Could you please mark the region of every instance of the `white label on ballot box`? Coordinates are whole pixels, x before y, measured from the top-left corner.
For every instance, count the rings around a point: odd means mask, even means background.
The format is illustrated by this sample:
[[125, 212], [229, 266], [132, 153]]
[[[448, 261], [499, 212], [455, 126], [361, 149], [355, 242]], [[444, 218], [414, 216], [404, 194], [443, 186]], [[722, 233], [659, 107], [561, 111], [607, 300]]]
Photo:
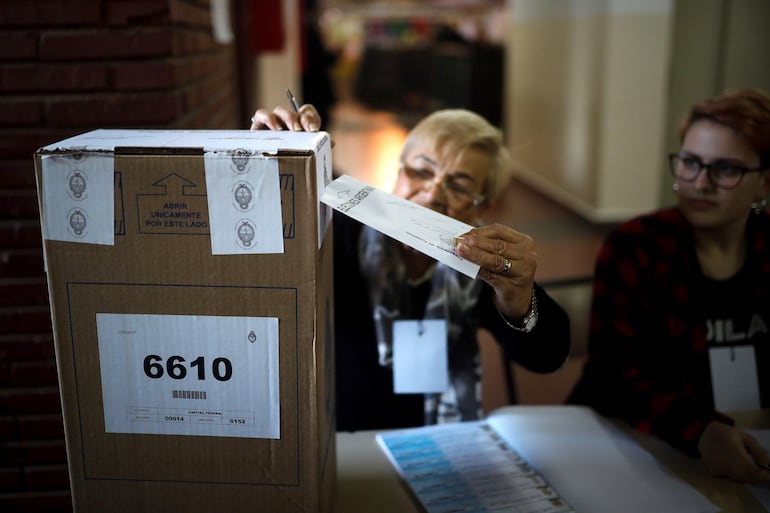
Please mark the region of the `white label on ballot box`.
[[259, 317], [172, 315], [148, 315], [96, 313], [105, 424], [106, 432], [280, 439], [278, 318]]
[[211, 228], [211, 240], [212, 254], [277, 254], [284, 253], [280, 180], [277, 160], [247, 154], [231, 155], [220, 152], [207, 152], [204, 158], [208, 206]]
[[429, 320], [402, 320], [393, 322], [393, 355], [394, 389], [395, 393], [440, 393], [447, 390], [449, 381], [448, 376], [447, 331], [446, 321], [441, 319], [431, 319]]
[[721, 411], [729, 411], [760, 409], [759, 386], [754, 346], [728, 346], [726, 347], [712, 347], [709, 351], [711, 374], [715, 409]]
[[43, 204], [42, 209], [42, 230], [44, 239], [113, 246], [114, 242], [114, 161], [112, 156], [99, 154], [81, 155], [66, 155], [47, 155], [42, 157]]

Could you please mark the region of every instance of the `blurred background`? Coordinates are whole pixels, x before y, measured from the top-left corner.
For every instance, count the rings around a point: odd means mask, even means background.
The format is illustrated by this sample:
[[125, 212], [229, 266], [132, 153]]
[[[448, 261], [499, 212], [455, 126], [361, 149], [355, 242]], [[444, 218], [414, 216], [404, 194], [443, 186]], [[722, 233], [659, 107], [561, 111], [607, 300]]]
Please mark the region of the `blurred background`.
[[283, 89], [290, 86], [300, 101], [317, 105], [335, 142], [334, 168], [387, 190], [392, 185], [405, 132], [426, 113], [441, 107], [463, 107], [477, 111], [502, 129], [516, 162], [516, 179], [494, 212], [499, 220], [534, 237], [540, 258], [537, 278], [569, 311], [573, 329], [573, 353], [562, 371], [543, 377], [501, 364], [496, 347], [481, 333], [485, 371], [485, 409], [508, 403], [543, 404], [563, 402], [582, 365], [593, 260], [608, 229], [631, 216], [672, 203], [671, 184], [665, 170], [665, 154], [677, 148], [676, 127], [690, 103], [733, 87], [759, 87], [769, 91], [770, 2], [764, 0], [4, 0], [0, 1], [0, 450], [0, 512], [71, 512], [62, 425], [32, 157], [36, 148], [96, 128], [245, 129], [255, 108], [288, 104]]

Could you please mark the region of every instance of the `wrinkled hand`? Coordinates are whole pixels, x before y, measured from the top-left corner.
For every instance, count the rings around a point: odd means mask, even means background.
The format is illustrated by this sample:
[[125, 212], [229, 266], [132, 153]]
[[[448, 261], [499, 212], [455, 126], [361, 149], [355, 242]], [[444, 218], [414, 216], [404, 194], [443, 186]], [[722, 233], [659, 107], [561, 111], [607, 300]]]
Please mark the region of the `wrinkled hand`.
[[457, 253], [464, 258], [481, 266], [479, 277], [494, 288], [496, 296], [495, 300], [499, 311], [511, 319], [518, 319], [524, 316], [529, 309], [537, 264], [537, 255], [534, 250], [534, 243], [531, 237], [501, 224], [493, 224], [471, 230], [457, 239]]
[[257, 109], [251, 119], [251, 130], [284, 130], [316, 132], [320, 129], [322, 120], [316, 108], [311, 104], [305, 104], [300, 106], [297, 113], [289, 109], [282, 106], [277, 106], [271, 111], [264, 109]]
[[770, 483], [770, 471], [759, 467], [770, 463], [770, 457], [754, 437], [732, 426], [714, 421], [707, 425], [699, 440], [698, 447], [702, 459], [708, 471], [714, 475], [722, 477], [726, 477], [739, 482], [750, 483]]

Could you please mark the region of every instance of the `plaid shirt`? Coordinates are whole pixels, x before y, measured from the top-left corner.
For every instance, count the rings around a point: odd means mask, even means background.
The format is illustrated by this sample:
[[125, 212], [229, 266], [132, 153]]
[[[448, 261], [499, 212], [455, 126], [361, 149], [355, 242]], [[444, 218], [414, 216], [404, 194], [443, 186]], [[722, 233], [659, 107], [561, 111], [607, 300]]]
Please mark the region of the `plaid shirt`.
[[596, 263], [589, 340], [589, 355], [581, 378], [568, 402], [590, 405], [604, 415], [623, 418], [640, 431], [652, 433], [692, 456], [698, 456], [697, 442], [707, 423], [713, 420], [733, 424], [732, 419], [715, 409], [709, 358], [710, 346], [754, 346], [762, 407], [770, 406], [770, 248], [770, 216], [765, 212], [751, 215], [747, 228], [747, 261], [736, 276], [723, 283], [708, 279], [702, 274], [695, 252], [692, 230], [678, 209], [671, 208], [636, 218], [621, 225], [607, 237]]

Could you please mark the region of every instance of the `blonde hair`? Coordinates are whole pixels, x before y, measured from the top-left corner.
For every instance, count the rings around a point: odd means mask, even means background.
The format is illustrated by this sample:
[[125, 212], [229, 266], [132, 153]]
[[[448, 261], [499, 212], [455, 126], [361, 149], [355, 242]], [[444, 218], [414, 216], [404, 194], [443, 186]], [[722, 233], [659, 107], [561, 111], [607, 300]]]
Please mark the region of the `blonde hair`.
[[423, 119], [409, 132], [401, 153], [401, 161], [405, 158], [417, 140], [435, 140], [435, 146], [440, 158], [444, 159], [453, 154], [460, 154], [470, 148], [481, 150], [488, 155], [492, 164], [488, 170], [482, 192], [486, 202], [493, 203], [509, 183], [513, 175], [511, 155], [503, 141], [502, 132], [481, 116], [465, 109], [446, 109], [436, 111]]

